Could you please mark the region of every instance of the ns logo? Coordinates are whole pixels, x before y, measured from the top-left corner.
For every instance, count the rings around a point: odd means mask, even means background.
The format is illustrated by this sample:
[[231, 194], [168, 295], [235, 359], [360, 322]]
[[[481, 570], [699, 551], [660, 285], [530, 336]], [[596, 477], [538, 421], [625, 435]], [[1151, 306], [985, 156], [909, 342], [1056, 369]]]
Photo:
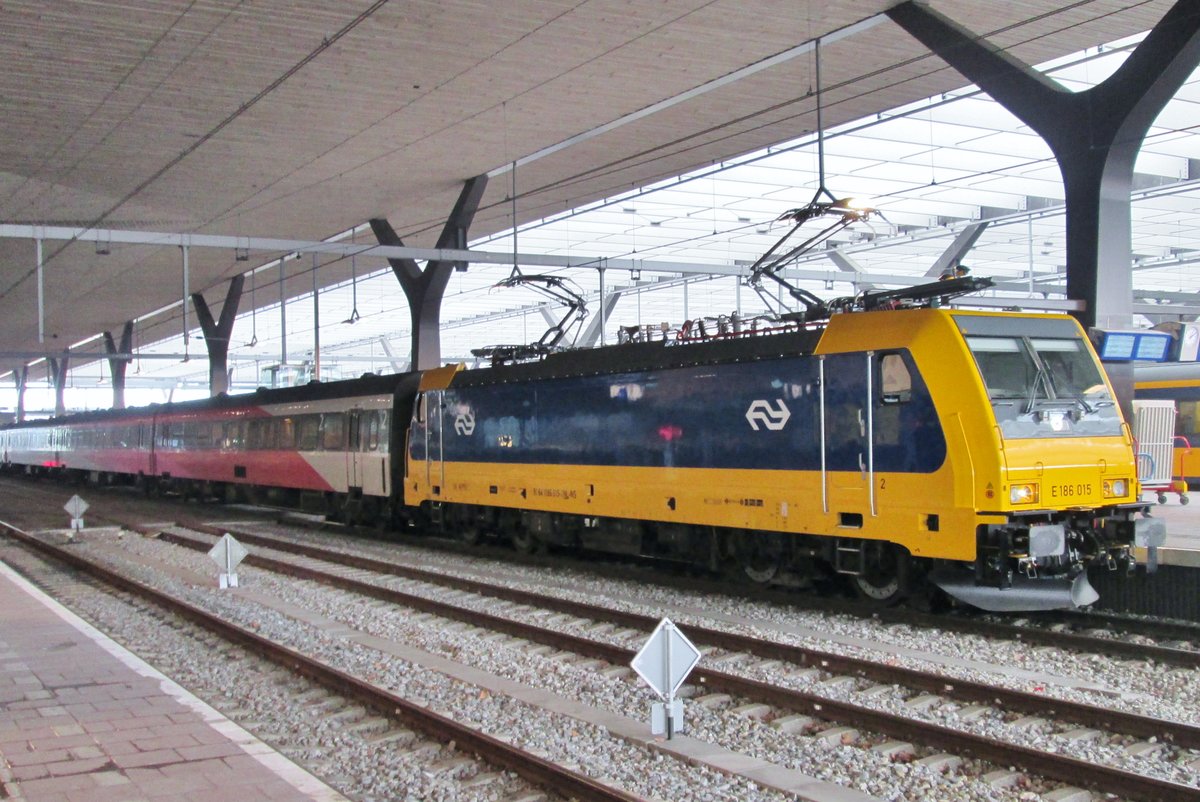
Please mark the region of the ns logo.
[[454, 422], [454, 429], [457, 434], [465, 436], [469, 436], [473, 434], [476, 423], [474, 413], [468, 410], [457, 415]]
[[769, 401], [760, 399], [752, 402], [745, 414], [746, 419], [754, 431], [760, 431], [760, 424], [770, 431], [781, 431], [786, 426], [791, 414], [783, 399], [779, 399], [773, 404]]

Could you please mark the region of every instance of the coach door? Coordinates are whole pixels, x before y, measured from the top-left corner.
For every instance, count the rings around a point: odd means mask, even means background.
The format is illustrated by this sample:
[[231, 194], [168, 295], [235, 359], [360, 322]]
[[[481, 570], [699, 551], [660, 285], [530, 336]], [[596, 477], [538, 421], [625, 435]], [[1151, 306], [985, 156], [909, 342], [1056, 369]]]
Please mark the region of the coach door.
[[347, 473], [351, 488], [360, 488], [365, 496], [387, 496], [389, 490], [386, 439], [385, 410], [355, 408], [350, 411], [348, 420], [349, 432], [347, 455]]
[[363, 441], [363, 410], [356, 408], [350, 410], [348, 414], [348, 443], [346, 456], [347, 464], [347, 476], [349, 489], [363, 488], [364, 464]]

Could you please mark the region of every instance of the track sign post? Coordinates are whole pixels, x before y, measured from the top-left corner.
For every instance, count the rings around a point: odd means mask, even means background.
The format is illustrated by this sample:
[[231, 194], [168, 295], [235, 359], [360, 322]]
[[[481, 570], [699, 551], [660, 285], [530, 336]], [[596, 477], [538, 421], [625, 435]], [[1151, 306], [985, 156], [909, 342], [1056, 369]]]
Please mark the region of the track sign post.
[[238, 587], [238, 579], [235, 569], [248, 555], [246, 548], [227, 533], [207, 553], [220, 568], [219, 583], [220, 588]]
[[71, 531], [81, 531], [84, 527], [83, 515], [89, 507], [87, 502], [77, 495], [73, 495], [71, 499], [63, 506], [71, 517]]
[[669, 741], [675, 732], [682, 733], [684, 729], [682, 701], [675, 699], [675, 694], [698, 662], [701, 653], [669, 619], [663, 618], [630, 664], [633, 670], [665, 701], [651, 705], [651, 730], [653, 735], [665, 735]]

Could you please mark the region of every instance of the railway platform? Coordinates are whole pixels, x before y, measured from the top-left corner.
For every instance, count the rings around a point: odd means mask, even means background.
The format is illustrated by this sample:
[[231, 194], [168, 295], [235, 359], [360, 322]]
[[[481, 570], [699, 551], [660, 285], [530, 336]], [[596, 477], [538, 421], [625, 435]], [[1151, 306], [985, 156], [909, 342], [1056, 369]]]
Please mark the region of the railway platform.
[[0, 562], [0, 798], [33, 802], [207, 802], [215, 798], [254, 802], [345, 802], [345, 798], [95, 629]]
[[[1166, 503], [1153, 505], [1152, 515], [1163, 519], [1166, 524], [1168, 533], [1166, 544], [1160, 551], [1159, 559], [1161, 564], [1200, 568], [1200, 504], [1181, 504], [1178, 495], [1169, 495]], [[1147, 494], [1146, 499], [1151, 498], [1151, 494]], [[1200, 491], [1194, 494], [1200, 497]]]
[[[1148, 555], [1145, 549], [1137, 549], [1138, 570], [1132, 577], [1117, 577], [1106, 571], [1091, 571], [1090, 577], [1101, 598], [1099, 608], [1125, 613], [1166, 617], [1200, 622], [1200, 504], [1181, 504], [1178, 496], [1170, 495], [1164, 504], [1153, 504], [1150, 514], [1166, 522], [1167, 538], [1164, 546], [1158, 549], [1156, 571], [1150, 574], [1146, 569]], [[1151, 493], [1142, 497], [1149, 502], [1154, 498]]]

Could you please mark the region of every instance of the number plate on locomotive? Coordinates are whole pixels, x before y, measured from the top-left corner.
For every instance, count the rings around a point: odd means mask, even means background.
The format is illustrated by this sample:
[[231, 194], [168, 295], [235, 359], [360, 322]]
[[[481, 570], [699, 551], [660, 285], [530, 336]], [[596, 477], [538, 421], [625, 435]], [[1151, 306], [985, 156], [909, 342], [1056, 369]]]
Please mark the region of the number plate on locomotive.
[[1074, 483], [1056, 484], [1050, 486], [1050, 498], [1055, 499], [1063, 499], [1090, 496], [1093, 492], [1093, 484], [1088, 482]]

